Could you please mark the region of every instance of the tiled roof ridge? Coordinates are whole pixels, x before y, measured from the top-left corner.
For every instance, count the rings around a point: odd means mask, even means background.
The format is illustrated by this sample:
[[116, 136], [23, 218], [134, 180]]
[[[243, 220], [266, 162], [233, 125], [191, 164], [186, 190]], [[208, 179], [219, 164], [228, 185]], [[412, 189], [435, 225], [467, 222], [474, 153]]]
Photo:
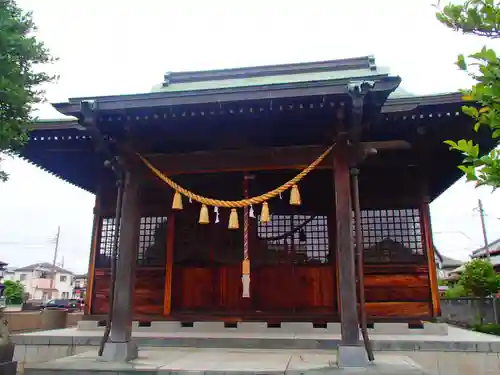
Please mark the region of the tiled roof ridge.
[[332, 60], [309, 62], [269, 65], [221, 69], [179, 72], [167, 72], [164, 76], [163, 86], [165, 87], [174, 83], [182, 83], [232, 79], [261, 77], [277, 75], [283, 75], [307, 73], [341, 70], [347, 70], [368, 69], [373, 71], [377, 70], [374, 56], [362, 56], [364, 57], [349, 58]]

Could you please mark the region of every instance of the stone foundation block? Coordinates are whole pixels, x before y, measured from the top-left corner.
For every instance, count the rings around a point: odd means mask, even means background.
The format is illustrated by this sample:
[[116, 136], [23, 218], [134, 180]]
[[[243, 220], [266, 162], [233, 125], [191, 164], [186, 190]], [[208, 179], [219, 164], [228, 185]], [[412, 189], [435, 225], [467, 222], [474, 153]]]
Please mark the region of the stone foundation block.
[[251, 333], [263, 332], [267, 331], [267, 323], [263, 322], [238, 322], [237, 328], [239, 330], [237, 331]]
[[[193, 328], [189, 328], [189, 330], [192, 330], [202, 332], [223, 332], [225, 328], [224, 326], [224, 322], [194, 322]], [[182, 328], [182, 330], [186, 330], [186, 328]]]
[[341, 332], [341, 327], [340, 323], [327, 323], [327, 329], [326, 329], [328, 333], [335, 334], [340, 334]]
[[313, 325], [312, 323], [308, 322], [282, 322], [281, 325], [281, 331], [284, 333], [312, 333], [314, 332]]
[[[424, 322], [424, 329], [422, 330], [414, 330], [418, 332], [415, 333], [420, 333], [428, 335], [435, 335], [444, 336], [448, 335], [448, 324]], [[419, 332], [419, 331], [423, 331], [424, 332]]]
[[394, 335], [409, 334], [410, 332], [409, 328], [407, 323], [375, 323], [374, 326], [373, 330], [373, 334]]
[[176, 321], [159, 321], [155, 322], [151, 322], [151, 327], [148, 328], [153, 332], [176, 332], [180, 330], [182, 328], [180, 322]]
[[102, 330], [105, 328], [103, 327], [99, 327], [98, 325], [98, 321], [92, 321], [82, 320], [77, 323], [77, 330], [82, 331], [87, 331]]

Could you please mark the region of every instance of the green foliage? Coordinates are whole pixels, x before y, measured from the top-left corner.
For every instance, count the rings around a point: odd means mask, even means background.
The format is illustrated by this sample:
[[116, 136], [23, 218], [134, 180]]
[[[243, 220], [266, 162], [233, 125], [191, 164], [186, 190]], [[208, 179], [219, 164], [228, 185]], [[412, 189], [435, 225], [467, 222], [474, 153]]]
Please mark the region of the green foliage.
[[[33, 33], [36, 29], [30, 12], [25, 12], [18, 7], [15, 0], [0, 0], [0, 153], [11, 155], [20, 149], [25, 143], [27, 139], [27, 128], [33, 120], [31, 116], [33, 105], [42, 101], [44, 97], [44, 93], [40, 85], [54, 81], [57, 78], [42, 71], [43, 65], [54, 61], [43, 43], [37, 40]], [[0, 170], [0, 181], [5, 181], [8, 176], [4, 171]]]
[[500, 336], [500, 324], [495, 324], [491, 323], [489, 324], [477, 324], [472, 327], [473, 330], [479, 332], [495, 335]]
[[440, 279], [438, 279], [438, 285], [441, 286], [448, 286], [449, 284], [450, 283], [446, 280]]
[[465, 264], [464, 269], [460, 277], [459, 284], [463, 287], [465, 292], [469, 295], [476, 297], [484, 298], [496, 293], [499, 288], [499, 278], [494, 269], [492, 264], [487, 260], [479, 259], [475, 259]]
[[[478, 131], [482, 125], [489, 127], [498, 147], [500, 134], [500, 60], [495, 51], [484, 46], [480, 51], [466, 57], [460, 54], [456, 63], [458, 68], [468, 73], [477, 82], [471, 89], [463, 91], [464, 99], [471, 103], [462, 107], [463, 112], [475, 120], [474, 130]], [[466, 33], [492, 38], [500, 38], [500, 2], [492, 0], [467, 0], [461, 5], [448, 4], [437, 13], [438, 20], [449, 28]], [[459, 166], [469, 181], [475, 181], [477, 186], [486, 185], [497, 189], [500, 185], [500, 152], [496, 149], [481, 157], [479, 147], [469, 140], [461, 140], [457, 142], [449, 140], [445, 142], [451, 149], [459, 152], [464, 155], [463, 165]]]
[[453, 299], [459, 298], [468, 296], [467, 295], [467, 293], [463, 285], [459, 284], [455, 284], [455, 285], [449, 287], [444, 293], [444, 297], [448, 298]]
[[15, 281], [6, 280], [4, 283], [5, 288], [4, 293], [5, 298], [6, 296], [6, 300], [7, 304], [15, 304], [15, 305], [24, 303], [23, 302], [24, 292], [24, 286], [18, 281], [13, 282]]

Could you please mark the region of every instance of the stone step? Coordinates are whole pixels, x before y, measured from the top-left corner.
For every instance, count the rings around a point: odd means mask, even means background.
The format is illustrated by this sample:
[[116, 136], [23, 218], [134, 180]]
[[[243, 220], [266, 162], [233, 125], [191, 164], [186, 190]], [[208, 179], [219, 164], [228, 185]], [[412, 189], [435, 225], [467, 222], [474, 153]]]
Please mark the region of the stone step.
[[101, 375], [120, 374], [151, 374], [178, 375], [182, 374], [229, 375], [295, 375], [314, 374], [321, 375], [334, 374], [367, 375], [374, 374], [387, 375], [421, 375], [426, 373], [422, 367], [407, 356], [381, 354], [377, 356], [375, 363], [362, 367], [338, 368], [334, 351], [288, 351], [284, 350], [262, 351], [249, 349], [243, 350], [228, 349], [224, 350], [179, 348], [169, 348], [161, 350], [145, 350], [141, 351], [139, 358], [128, 363], [106, 362], [98, 358], [95, 351], [90, 351], [82, 354], [36, 364], [27, 364], [24, 368], [24, 375], [37, 375], [60, 374], [70, 375], [91, 374]]
[[[142, 322], [134, 321], [132, 327], [134, 332], [149, 332], [154, 333], [171, 332], [202, 333], [206, 332], [215, 333], [233, 332], [250, 333], [279, 333], [310, 334], [322, 333], [339, 334], [341, 333], [340, 323], [328, 323], [324, 328], [315, 327], [312, 323], [302, 322], [283, 322], [279, 327], [271, 326], [264, 322], [238, 322], [236, 327], [232, 326], [230, 327], [226, 326], [224, 322], [219, 321], [209, 322], [193, 322], [192, 327], [187, 327], [178, 321], [162, 321]], [[369, 335], [407, 335], [416, 334], [421, 335], [444, 336], [448, 335], [448, 326], [443, 323], [437, 323], [423, 322], [421, 327], [413, 327], [406, 323], [374, 323], [373, 328], [368, 329]], [[104, 330], [104, 326], [102, 322], [85, 320], [78, 322], [77, 330], [82, 331], [99, 331]]]

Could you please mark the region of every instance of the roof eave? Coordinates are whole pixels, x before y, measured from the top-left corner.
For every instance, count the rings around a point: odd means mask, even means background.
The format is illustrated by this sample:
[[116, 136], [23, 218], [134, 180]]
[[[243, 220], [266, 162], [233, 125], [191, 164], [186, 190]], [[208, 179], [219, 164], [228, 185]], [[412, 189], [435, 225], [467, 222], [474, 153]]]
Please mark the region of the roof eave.
[[46, 120], [36, 121], [31, 125], [27, 128], [31, 131], [36, 130], [57, 130], [72, 129], [85, 130], [85, 128], [81, 125], [77, 119], [73, 119], [69, 120], [63, 119], [65, 120]]
[[406, 97], [396, 98], [389, 98], [384, 105], [382, 109], [382, 113], [403, 112], [410, 111], [422, 106], [433, 105], [438, 105], [460, 103], [466, 103], [462, 98], [463, 94], [457, 92], [455, 93], [451, 93], [432, 95], [426, 95]]
[[164, 107], [180, 105], [189, 105], [215, 103], [255, 100], [264, 100], [305, 96], [338, 95], [348, 95], [348, 84], [353, 81], [375, 81], [375, 87], [370, 91], [385, 91], [390, 92], [396, 89], [401, 81], [400, 77], [389, 77], [385, 74], [371, 76], [347, 78], [338, 80], [328, 81], [305, 82], [232, 88], [200, 90], [176, 92], [161, 92], [119, 96], [71, 98], [68, 102], [52, 104], [56, 110], [65, 115], [76, 116], [80, 113], [80, 102], [87, 100], [97, 101], [98, 109], [104, 111], [122, 111], [148, 107]]

